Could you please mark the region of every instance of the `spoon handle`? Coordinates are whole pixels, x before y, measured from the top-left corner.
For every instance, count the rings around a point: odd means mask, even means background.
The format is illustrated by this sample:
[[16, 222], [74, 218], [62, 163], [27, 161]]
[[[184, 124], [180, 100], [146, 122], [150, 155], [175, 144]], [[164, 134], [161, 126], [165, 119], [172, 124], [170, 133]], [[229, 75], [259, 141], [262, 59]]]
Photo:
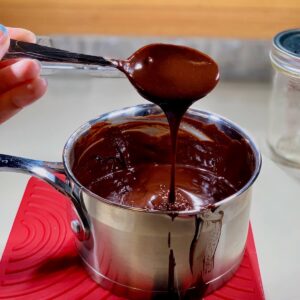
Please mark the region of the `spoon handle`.
[[15, 58], [30, 58], [45, 62], [56, 62], [67, 63], [84, 64], [105, 66], [109, 66], [114, 67], [115, 65], [109, 60], [99, 56], [95, 56], [76, 53], [54, 48], [40, 45], [32, 43], [24, 42], [11, 39], [10, 42], [10, 46], [8, 52], [5, 54], [4, 59]]

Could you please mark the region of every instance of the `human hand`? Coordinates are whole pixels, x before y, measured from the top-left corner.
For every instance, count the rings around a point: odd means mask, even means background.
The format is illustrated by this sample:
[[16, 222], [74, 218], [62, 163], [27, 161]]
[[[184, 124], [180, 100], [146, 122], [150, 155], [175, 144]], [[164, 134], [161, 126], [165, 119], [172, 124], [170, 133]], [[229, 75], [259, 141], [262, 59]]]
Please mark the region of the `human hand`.
[[7, 28], [0, 24], [0, 124], [2, 123], [21, 110], [21, 109], [30, 104], [42, 96], [46, 91], [47, 87], [47, 83], [44, 79], [40, 77], [40, 65], [38, 61], [29, 59], [12, 59], [1, 61], [8, 49], [11, 38], [18, 40], [30, 42], [35, 42], [36, 39], [33, 33], [24, 29], [14, 28]]

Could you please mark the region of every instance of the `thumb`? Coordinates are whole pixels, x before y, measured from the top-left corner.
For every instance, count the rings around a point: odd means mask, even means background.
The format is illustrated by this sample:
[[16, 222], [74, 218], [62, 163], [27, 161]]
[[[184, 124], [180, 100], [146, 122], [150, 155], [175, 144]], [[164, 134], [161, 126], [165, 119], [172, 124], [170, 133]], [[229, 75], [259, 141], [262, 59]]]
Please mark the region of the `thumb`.
[[1, 60], [3, 56], [4, 56], [8, 49], [9, 45], [9, 38], [8, 31], [6, 27], [0, 24], [0, 60]]

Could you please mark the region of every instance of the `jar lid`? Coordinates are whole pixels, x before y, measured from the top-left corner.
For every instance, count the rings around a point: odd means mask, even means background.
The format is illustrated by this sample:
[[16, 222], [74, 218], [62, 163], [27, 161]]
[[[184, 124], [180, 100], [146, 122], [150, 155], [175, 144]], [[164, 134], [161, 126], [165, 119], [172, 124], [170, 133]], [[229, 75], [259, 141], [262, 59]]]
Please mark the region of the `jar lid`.
[[273, 44], [272, 49], [270, 55], [271, 60], [275, 67], [287, 72], [292, 73], [296, 75], [300, 75], [300, 28], [298, 29], [293, 29], [281, 32], [276, 35], [273, 40]]

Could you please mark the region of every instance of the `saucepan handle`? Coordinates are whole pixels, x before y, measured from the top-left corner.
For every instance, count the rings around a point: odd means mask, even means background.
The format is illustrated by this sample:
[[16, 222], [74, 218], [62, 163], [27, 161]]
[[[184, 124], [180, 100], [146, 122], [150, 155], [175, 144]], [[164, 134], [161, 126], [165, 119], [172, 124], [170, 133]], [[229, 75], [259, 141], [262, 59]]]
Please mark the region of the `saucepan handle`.
[[55, 173], [65, 174], [63, 163], [49, 162], [13, 156], [2, 154], [0, 154], [0, 171], [12, 171], [20, 173], [29, 174], [39, 178], [43, 180], [49, 184], [57, 190], [70, 198], [73, 204], [79, 219], [81, 223], [79, 228], [77, 230], [76, 235], [79, 240], [85, 240], [89, 238], [90, 232], [90, 228], [88, 219], [82, 202], [78, 193], [71, 188], [72, 187], [56, 176]]

